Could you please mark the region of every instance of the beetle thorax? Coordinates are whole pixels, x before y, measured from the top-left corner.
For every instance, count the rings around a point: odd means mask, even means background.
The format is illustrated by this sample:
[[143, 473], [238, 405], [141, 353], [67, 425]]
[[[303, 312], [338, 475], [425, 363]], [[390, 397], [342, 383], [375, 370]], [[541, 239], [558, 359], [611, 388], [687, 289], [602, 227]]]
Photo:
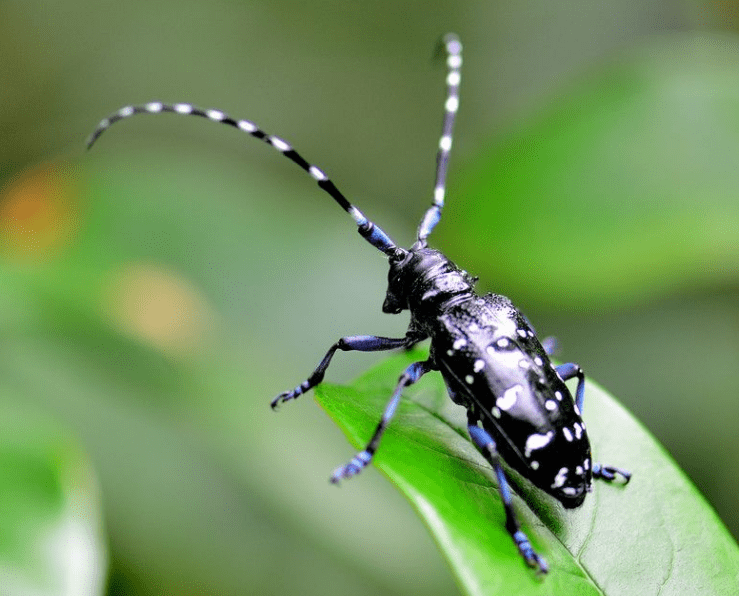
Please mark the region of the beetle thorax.
[[388, 289], [382, 312], [396, 314], [408, 308], [415, 315], [426, 313], [439, 313], [449, 306], [473, 295], [473, 287], [476, 280], [466, 272], [458, 267], [439, 251], [427, 248], [413, 248], [400, 260], [391, 260], [388, 278]]

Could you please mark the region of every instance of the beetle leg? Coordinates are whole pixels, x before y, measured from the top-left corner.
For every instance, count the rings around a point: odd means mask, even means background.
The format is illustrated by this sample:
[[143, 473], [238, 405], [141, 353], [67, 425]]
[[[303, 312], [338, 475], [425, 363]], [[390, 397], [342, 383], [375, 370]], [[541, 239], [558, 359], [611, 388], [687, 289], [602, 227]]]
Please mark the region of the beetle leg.
[[[557, 372], [564, 381], [566, 381], [574, 377], [578, 377], [578, 383], [576, 391], [575, 402], [580, 415], [583, 409], [584, 393], [584, 374], [579, 365], [572, 363], [568, 363], [556, 367]], [[594, 463], [592, 471], [593, 477], [602, 479], [609, 482], [615, 480], [617, 476], [622, 476], [624, 485], [628, 483], [631, 477], [631, 473], [625, 470], [611, 466]]]
[[521, 529], [514, 512], [510, 489], [504, 472], [502, 468], [495, 442], [488, 432], [479, 426], [473, 415], [468, 415], [468, 430], [471, 437], [476, 446], [494, 469], [498, 483], [498, 489], [506, 512], [506, 529], [511, 536], [520, 553], [529, 567], [535, 568], [541, 573], [548, 573], [548, 566], [546, 561], [535, 552], [527, 536]]
[[583, 372], [579, 365], [572, 363], [566, 363], [556, 367], [556, 370], [564, 382], [577, 376], [578, 380], [575, 397], [575, 403], [578, 409], [578, 413], [580, 416], [583, 410], [584, 394], [584, 387], [585, 377]]
[[343, 337], [333, 344], [311, 375], [304, 381], [293, 389], [282, 393], [272, 400], [270, 405], [274, 410], [280, 404], [298, 397], [320, 383], [323, 379], [325, 372], [337, 350], [369, 352], [391, 350], [412, 345], [420, 341], [418, 334], [409, 334], [402, 338], [392, 338], [363, 335]]
[[337, 483], [344, 478], [349, 478], [357, 474], [370, 463], [387, 426], [395, 413], [404, 388], [415, 383], [422, 376], [433, 368], [433, 364], [430, 359], [425, 361], [416, 362], [407, 367], [400, 377], [397, 385], [390, 400], [386, 406], [381, 419], [371, 439], [364, 450], [359, 453], [347, 464], [336, 469], [331, 478], [331, 483]]
[[545, 352], [548, 356], [552, 356], [558, 351], [559, 347], [559, 343], [556, 337], [552, 336], [548, 336], [541, 340], [541, 344]]
[[623, 484], [627, 484], [632, 476], [631, 472], [616, 467], [594, 463], [592, 471], [593, 477], [602, 479], [608, 482], [615, 480], [617, 476], [621, 476], [623, 479]]

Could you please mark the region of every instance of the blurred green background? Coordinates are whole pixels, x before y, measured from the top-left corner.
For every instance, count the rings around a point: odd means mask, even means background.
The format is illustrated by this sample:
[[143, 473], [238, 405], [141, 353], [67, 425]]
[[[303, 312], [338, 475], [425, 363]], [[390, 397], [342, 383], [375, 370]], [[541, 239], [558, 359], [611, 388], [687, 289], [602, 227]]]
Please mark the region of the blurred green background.
[[[739, 535], [739, 376], [739, 10], [736, 3], [647, 0], [534, 2], [344, 2], [1, 0], [0, 13], [0, 592], [18, 594], [449, 594], [457, 590], [441, 556], [406, 502], [373, 468], [338, 490], [326, 482], [331, 471], [353, 454], [342, 435], [307, 396], [274, 415], [268, 400], [304, 379], [332, 342], [350, 333], [403, 334], [407, 318], [381, 316], [387, 263], [357, 236], [353, 224], [300, 170], [245, 135], [196, 119], [144, 116], [115, 126], [87, 155], [83, 142], [100, 119], [128, 102], [187, 101], [250, 119], [283, 138], [328, 172], [345, 194], [401, 244], [410, 245], [420, 215], [430, 200], [443, 97], [443, 67], [431, 58], [440, 35], [456, 30], [465, 46], [461, 102], [445, 217], [431, 240], [479, 278], [481, 290], [506, 293], [525, 310], [542, 335], [557, 335], [564, 360], [575, 361], [634, 412], [666, 446], [716, 508], [734, 535]], [[371, 355], [339, 355], [328, 377], [346, 381], [378, 359]]]

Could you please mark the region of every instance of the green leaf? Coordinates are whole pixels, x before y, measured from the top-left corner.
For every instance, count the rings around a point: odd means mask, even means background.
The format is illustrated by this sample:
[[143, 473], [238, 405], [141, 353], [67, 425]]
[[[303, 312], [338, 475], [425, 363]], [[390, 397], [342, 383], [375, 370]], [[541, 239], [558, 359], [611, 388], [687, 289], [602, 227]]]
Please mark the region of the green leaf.
[[[56, 594], [73, 594], [81, 596], [96, 596], [104, 593], [107, 559], [97, 489], [88, 460], [68, 432], [34, 409], [3, 400], [0, 404], [0, 590], [3, 594], [49, 596]], [[11, 396], [1, 395], [4, 400]]]
[[[407, 390], [395, 417], [389, 427], [373, 463], [400, 489], [422, 518], [439, 545], [464, 591], [469, 594], [656, 594], [665, 595], [734, 594], [739, 580], [739, 549], [708, 504], [660, 446], [615, 400], [592, 382], [587, 383], [584, 419], [588, 426], [595, 460], [632, 470], [634, 476], [627, 486], [596, 481], [593, 491], [579, 509], [567, 510], [546, 494], [518, 478], [521, 497], [514, 496], [516, 512], [535, 548], [550, 564], [550, 573], [542, 579], [526, 567], [504, 527], [504, 513], [491, 469], [466, 436], [464, 410], [450, 403], [440, 375], [431, 373]], [[371, 435], [401, 371], [410, 363], [425, 357], [420, 350], [390, 358], [348, 386], [320, 385], [316, 392], [318, 402], [339, 425], [356, 448], [363, 447]]]

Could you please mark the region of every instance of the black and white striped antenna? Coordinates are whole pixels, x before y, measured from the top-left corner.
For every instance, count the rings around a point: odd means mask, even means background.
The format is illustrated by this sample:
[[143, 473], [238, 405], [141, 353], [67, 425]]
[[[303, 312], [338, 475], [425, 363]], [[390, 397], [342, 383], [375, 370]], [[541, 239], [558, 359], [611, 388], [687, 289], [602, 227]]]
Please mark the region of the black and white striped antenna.
[[[325, 173], [321, 169], [305, 160], [290, 144], [278, 137], [267, 133], [249, 120], [236, 119], [222, 111], [214, 109], [203, 109], [188, 103], [177, 103], [171, 104], [155, 101], [140, 105], [127, 105], [100, 122], [87, 141], [87, 149], [91, 148], [101, 135], [116, 122], [140, 114], [172, 113], [189, 116], [198, 116], [233, 127], [267, 143], [304, 170], [317, 182], [318, 186], [333, 198], [352, 218], [358, 226], [358, 232], [373, 246], [395, 261], [405, 257], [407, 251], [397, 246], [383, 230], [371, 221], [343, 195]], [[449, 151], [451, 147], [453, 126], [458, 106], [458, 96], [461, 62], [461, 43], [456, 35], [450, 34], [443, 38], [443, 44], [447, 54], [447, 91], [442, 134], [439, 145], [433, 203], [424, 216], [418, 230], [417, 246], [425, 246], [427, 238], [439, 220], [443, 206]]]
[[222, 111], [214, 109], [203, 109], [187, 103], [168, 104], [156, 101], [141, 105], [127, 105], [101, 121], [87, 141], [87, 149], [91, 148], [103, 132], [118, 121], [139, 114], [156, 114], [166, 112], [183, 115], [203, 117], [215, 122], [219, 122], [233, 127], [267, 143], [309, 173], [323, 190], [329, 194], [353, 219], [357, 225], [359, 233], [371, 244], [391, 258], [403, 258], [405, 251], [399, 248], [382, 229], [371, 221], [344, 196], [321, 169], [309, 163], [285, 141], [278, 137], [268, 134], [249, 120], [237, 120]]
[[456, 34], [447, 34], [442, 41], [447, 57], [446, 96], [442, 129], [437, 155], [436, 176], [431, 207], [425, 212], [418, 229], [416, 247], [426, 247], [426, 240], [439, 221], [444, 204], [449, 156], [452, 144], [454, 124], [459, 105], [459, 89], [461, 78], [462, 54], [462, 44]]

